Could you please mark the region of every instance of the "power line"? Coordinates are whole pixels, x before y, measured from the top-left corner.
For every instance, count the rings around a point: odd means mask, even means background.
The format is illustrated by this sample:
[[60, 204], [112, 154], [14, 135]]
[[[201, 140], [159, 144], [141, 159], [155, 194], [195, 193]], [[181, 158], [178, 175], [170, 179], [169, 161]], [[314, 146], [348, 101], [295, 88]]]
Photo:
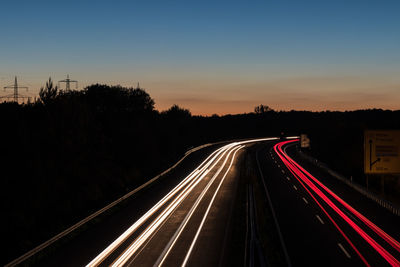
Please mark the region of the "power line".
[[71, 83], [75, 83], [76, 87], [77, 90], [78, 88], [78, 81], [74, 80], [71, 80], [69, 77], [69, 75], [67, 75], [67, 78], [63, 80], [58, 81], [58, 86], [60, 86], [60, 83], [65, 83], [66, 85], [65, 91], [66, 89], [66, 91], [70, 91], [70, 85]]
[[0, 98], [9, 100], [12, 99], [14, 100], [12, 101], [18, 103], [19, 98], [20, 99], [24, 99], [22, 100], [28, 99], [28, 103], [30, 101], [31, 97], [22, 95], [23, 94], [19, 94], [18, 90], [21, 89], [26, 89], [26, 91], [28, 91], [28, 87], [18, 85], [17, 76], [15, 76], [15, 78], [14, 85], [7, 86], [3, 87], [5, 92], [8, 89], [12, 89], [14, 90], [13, 94], [0, 97]]

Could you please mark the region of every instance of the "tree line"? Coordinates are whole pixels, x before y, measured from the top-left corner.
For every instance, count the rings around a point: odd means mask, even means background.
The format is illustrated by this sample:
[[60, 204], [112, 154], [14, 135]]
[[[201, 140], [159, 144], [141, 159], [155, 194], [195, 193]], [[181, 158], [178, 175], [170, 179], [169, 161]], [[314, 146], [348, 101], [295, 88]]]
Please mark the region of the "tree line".
[[379, 110], [379, 109], [344, 112], [275, 111], [264, 104], [255, 107], [254, 112], [234, 115], [193, 116], [189, 110], [175, 105], [161, 113], [154, 108], [155, 102], [143, 88], [131, 88], [98, 84], [91, 85], [80, 91], [69, 91], [59, 90], [50, 79], [40, 91], [38, 101], [28, 104], [0, 103], [0, 136], [2, 141], [0, 159], [2, 170], [0, 185], [3, 211], [6, 225], [1, 230], [3, 239], [8, 245], [1, 263], [6, 263], [41, 242], [47, 239], [141, 184], [176, 162], [189, 148], [206, 143], [239, 138], [278, 136], [282, 131], [287, 135], [310, 134], [313, 155], [326, 162], [345, 175], [351, 175], [361, 183], [363, 179], [363, 143], [362, 138], [364, 129], [400, 129], [400, 111]]

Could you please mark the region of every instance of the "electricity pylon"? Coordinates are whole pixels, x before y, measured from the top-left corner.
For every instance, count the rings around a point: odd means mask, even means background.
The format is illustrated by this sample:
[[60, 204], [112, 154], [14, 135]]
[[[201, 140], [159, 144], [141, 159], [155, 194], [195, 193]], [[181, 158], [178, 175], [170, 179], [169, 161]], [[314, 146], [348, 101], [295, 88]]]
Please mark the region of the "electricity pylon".
[[63, 80], [60, 80], [58, 83], [58, 87], [60, 87], [60, 83], [65, 83], [66, 85], [65, 91], [66, 89], [66, 91], [70, 91], [70, 85], [71, 83], [75, 83], [76, 85], [76, 89], [78, 89], [78, 81], [74, 80], [71, 80], [69, 77], [69, 75], [67, 75], [67, 78]]
[[14, 85], [6, 86], [4, 87], [4, 91], [6, 91], [6, 89], [13, 89], [14, 91], [14, 93], [13, 94], [0, 97], [1, 98], [7, 98], [8, 100], [11, 98], [14, 100], [12, 101], [18, 103], [18, 99], [28, 99], [29, 102], [30, 98], [30, 97], [19, 94], [18, 90], [21, 89], [26, 89], [26, 91], [28, 91], [28, 87], [22, 86], [18, 86], [17, 78], [15, 75], [15, 78]]

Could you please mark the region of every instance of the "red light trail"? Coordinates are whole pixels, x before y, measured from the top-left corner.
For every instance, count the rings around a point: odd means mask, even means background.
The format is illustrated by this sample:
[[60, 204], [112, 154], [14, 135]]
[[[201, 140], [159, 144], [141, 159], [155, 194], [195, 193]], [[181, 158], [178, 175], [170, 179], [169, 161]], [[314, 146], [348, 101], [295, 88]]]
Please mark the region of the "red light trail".
[[297, 140], [291, 140], [278, 143], [273, 148], [288, 169], [305, 189], [312, 198], [327, 216], [333, 224], [338, 230], [361, 259], [367, 266], [370, 266], [368, 262], [351, 241], [326, 210], [316, 198], [315, 196], [319, 196], [323, 201], [345, 221], [369, 244], [392, 266], [400, 266], [400, 262], [386, 250], [375, 240], [364, 231], [339, 208], [332, 201], [328, 196], [321, 191], [317, 186], [318, 185], [337, 201], [358, 218], [367, 226], [395, 249], [400, 252], [400, 244], [396, 240], [370, 221], [339, 197], [303, 168], [285, 153], [282, 148], [284, 145], [299, 141]]

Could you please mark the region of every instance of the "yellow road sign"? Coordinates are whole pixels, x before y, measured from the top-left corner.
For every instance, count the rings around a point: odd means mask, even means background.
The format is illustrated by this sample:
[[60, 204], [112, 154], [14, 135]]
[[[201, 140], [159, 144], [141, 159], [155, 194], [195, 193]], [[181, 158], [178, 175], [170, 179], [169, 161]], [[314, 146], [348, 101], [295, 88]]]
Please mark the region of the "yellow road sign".
[[309, 148], [310, 146], [310, 140], [306, 134], [301, 134], [300, 137], [300, 142], [301, 148]]
[[379, 174], [400, 173], [400, 130], [366, 130], [364, 133], [364, 172], [367, 174]]

